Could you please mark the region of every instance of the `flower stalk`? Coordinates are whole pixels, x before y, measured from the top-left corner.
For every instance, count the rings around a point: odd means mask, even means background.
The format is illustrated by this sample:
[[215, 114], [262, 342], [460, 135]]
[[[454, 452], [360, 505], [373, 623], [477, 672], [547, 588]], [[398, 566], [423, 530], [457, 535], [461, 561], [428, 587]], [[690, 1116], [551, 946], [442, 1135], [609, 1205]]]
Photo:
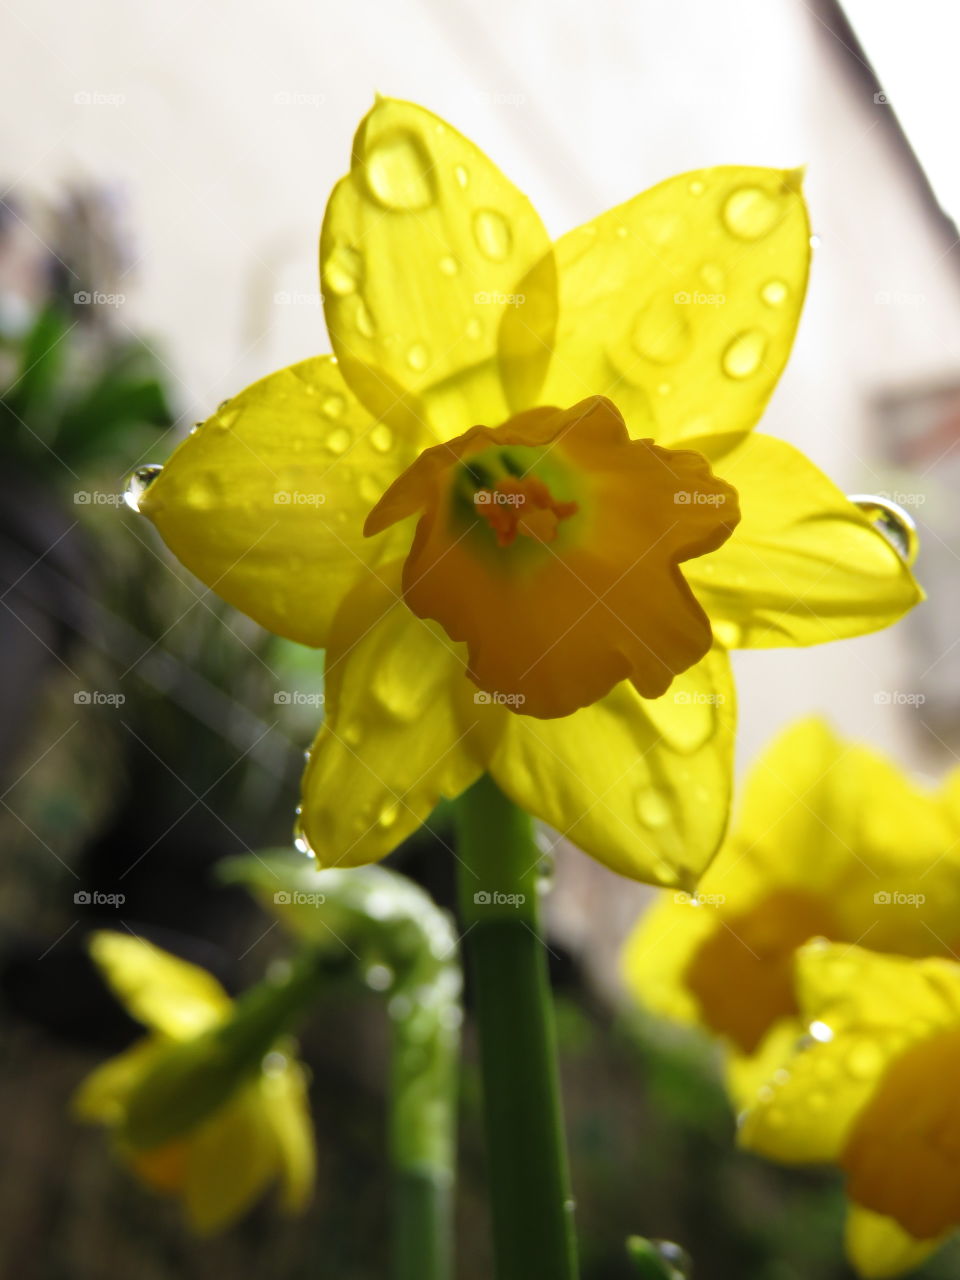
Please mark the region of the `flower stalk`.
[[556, 1054], [556, 1040], [544, 945], [538, 927], [538, 852], [533, 837], [531, 819], [504, 796], [492, 779], [484, 775], [455, 804], [460, 866], [459, 893], [465, 945], [474, 987], [484, 1098], [485, 1127], [497, 1280], [576, 1280], [578, 1269]]

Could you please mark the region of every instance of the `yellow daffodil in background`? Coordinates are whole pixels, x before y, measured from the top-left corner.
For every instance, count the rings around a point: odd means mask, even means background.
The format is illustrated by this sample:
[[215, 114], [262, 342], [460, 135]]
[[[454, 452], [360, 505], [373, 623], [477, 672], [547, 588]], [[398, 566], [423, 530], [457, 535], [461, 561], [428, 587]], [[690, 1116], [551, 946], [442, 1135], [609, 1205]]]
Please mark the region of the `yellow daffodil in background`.
[[[639, 1001], [664, 1016], [697, 1024], [725, 1040], [735, 1053], [732, 1089], [738, 1097], [790, 1049], [801, 1031], [793, 979], [795, 949], [816, 936], [907, 956], [952, 955], [960, 946], [960, 823], [946, 802], [954, 787], [932, 793], [912, 783], [893, 763], [867, 747], [843, 741], [820, 718], [808, 718], [786, 729], [757, 760], [745, 785], [738, 821], [694, 895], [666, 894], [639, 922], [624, 951], [624, 976]], [[742, 1055], [756, 1055], [755, 1063], [743, 1062]]]
[[221, 596], [276, 633], [326, 650], [326, 718], [304, 776], [302, 830], [323, 864], [352, 865], [383, 857], [424, 820], [442, 796], [456, 797], [486, 770], [507, 796], [622, 874], [665, 884], [690, 884], [716, 851], [727, 817], [734, 711], [727, 647], [811, 644], [870, 631], [898, 619], [920, 595], [908, 569], [874, 525], [793, 447], [752, 433], [790, 352], [807, 281], [810, 230], [797, 172], [729, 165], [674, 177], [551, 243], [532, 205], [473, 144], [425, 109], [402, 101], [378, 100], [355, 136], [350, 173], [333, 189], [319, 245], [324, 308], [334, 355], [313, 358], [265, 378], [229, 400], [178, 449], [166, 467], [138, 473], [128, 494], [183, 563]]
[[[117, 996], [133, 1016], [150, 1030], [146, 1038], [95, 1070], [79, 1088], [73, 1104], [78, 1118], [107, 1125], [114, 1133], [120, 1158], [153, 1190], [179, 1198], [192, 1228], [204, 1234], [221, 1230], [237, 1218], [274, 1182], [279, 1183], [281, 1207], [292, 1213], [303, 1208], [313, 1186], [314, 1144], [302, 1069], [279, 1048], [264, 1058], [262, 1065], [182, 1133], [154, 1145], [131, 1142], [129, 1134], [132, 1107], [150, 1108], [150, 1097], [142, 1095], [162, 1073], [170, 1048], [197, 1045], [198, 1059], [203, 1053], [201, 1037], [228, 1020], [234, 1004], [214, 978], [206, 971], [173, 956], [136, 937], [102, 931], [91, 938], [91, 954]], [[169, 1098], [157, 1103], [157, 1110], [168, 1109]]]
[[797, 956], [797, 999], [810, 1034], [793, 1056], [758, 1093], [741, 1120], [741, 1144], [765, 1156], [787, 1163], [834, 1163], [846, 1172], [850, 1205], [846, 1235], [846, 1252], [864, 1277], [890, 1277], [920, 1264], [960, 1223], [960, 1096], [956, 1087], [960, 1063], [960, 965], [940, 958], [917, 960], [881, 955], [856, 947], [816, 943], [802, 949]]

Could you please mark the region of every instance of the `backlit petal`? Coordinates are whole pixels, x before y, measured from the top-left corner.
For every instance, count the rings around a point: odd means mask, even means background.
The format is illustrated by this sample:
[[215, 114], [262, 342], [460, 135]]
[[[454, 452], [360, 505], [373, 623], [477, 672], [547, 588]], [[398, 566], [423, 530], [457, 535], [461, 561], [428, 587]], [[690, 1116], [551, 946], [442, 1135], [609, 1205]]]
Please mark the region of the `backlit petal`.
[[213, 591], [271, 631], [308, 645], [323, 646], [340, 600], [358, 576], [378, 565], [405, 536], [402, 530], [379, 539], [364, 539], [361, 528], [367, 512], [393, 478], [415, 457], [421, 438], [375, 423], [349, 392], [332, 357], [317, 357], [271, 375], [239, 393], [182, 443], [140, 501], [140, 510], [151, 519], [174, 554]]
[[544, 393], [547, 403], [572, 403], [590, 394], [607, 394], [621, 409], [633, 434], [647, 434], [646, 419], [653, 416], [658, 443], [672, 444], [706, 434], [740, 434], [749, 431], [759, 418], [789, 355], [806, 288], [810, 231], [798, 172], [725, 165], [673, 177], [562, 237], [554, 249], [560, 284], [560, 308], [555, 350]]
[[[514, 384], [530, 397], [536, 395], [549, 354], [549, 340], [555, 309], [555, 285], [548, 238], [532, 205], [476, 146], [424, 108], [394, 99], [379, 99], [360, 125], [354, 143], [350, 174], [336, 186], [327, 207], [321, 238], [321, 275], [328, 330], [347, 382], [376, 417], [402, 425], [411, 418], [428, 423], [441, 440], [480, 422], [501, 422], [510, 412], [509, 388]], [[499, 342], [500, 326], [512, 314], [504, 342]], [[520, 281], [536, 266], [536, 272], [519, 295]]]
[[230, 1010], [231, 1002], [223, 988], [208, 971], [184, 961], [137, 936], [104, 931], [92, 935], [89, 945], [91, 956], [116, 995], [131, 1015], [146, 1026], [178, 1039], [187, 1039], [220, 1021]]

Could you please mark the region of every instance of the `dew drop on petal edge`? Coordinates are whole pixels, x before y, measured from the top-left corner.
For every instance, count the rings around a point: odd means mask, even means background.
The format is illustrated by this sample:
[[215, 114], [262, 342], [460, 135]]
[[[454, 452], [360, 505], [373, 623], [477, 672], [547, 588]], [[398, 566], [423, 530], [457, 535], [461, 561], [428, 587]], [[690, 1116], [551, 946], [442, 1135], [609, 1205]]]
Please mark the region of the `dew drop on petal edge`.
[[919, 538], [916, 524], [910, 515], [900, 506], [887, 498], [875, 495], [853, 494], [848, 498], [863, 513], [894, 548], [908, 567], [914, 565], [919, 549]]
[[123, 494], [124, 501], [131, 510], [139, 513], [141, 500], [150, 486], [161, 472], [163, 468], [161, 464], [148, 464], [133, 471], [127, 479]]

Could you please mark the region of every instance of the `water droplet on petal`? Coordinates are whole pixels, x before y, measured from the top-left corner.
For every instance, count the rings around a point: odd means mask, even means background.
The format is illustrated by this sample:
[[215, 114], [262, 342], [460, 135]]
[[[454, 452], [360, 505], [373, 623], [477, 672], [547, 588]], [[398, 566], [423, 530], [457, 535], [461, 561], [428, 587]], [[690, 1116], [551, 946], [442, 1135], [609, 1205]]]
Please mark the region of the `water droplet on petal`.
[[760, 187], [750, 186], [737, 190], [728, 197], [723, 208], [723, 220], [729, 232], [740, 239], [754, 241], [768, 234], [776, 224], [781, 214], [780, 205], [776, 199]]
[[163, 469], [161, 464], [148, 464], [133, 471], [128, 478], [123, 493], [124, 502], [132, 511], [139, 512], [141, 499]]
[[657, 829], [662, 827], [670, 821], [671, 811], [669, 806], [662, 796], [655, 790], [646, 788], [637, 793], [635, 804], [637, 816], [644, 825], [652, 829]]
[[341, 417], [346, 406], [346, 402], [343, 396], [336, 394], [332, 394], [323, 401], [322, 410], [327, 417], [335, 419]]
[[336, 244], [324, 263], [322, 273], [325, 287], [338, 296], [345, 296], [354, 292], [359, 286], [362, 274], [362, 257], [357, 250], [345, 244]]
[[423, 343], [417, 342], [410, 347], [407, 353], [407, 363], [414, 371], [421, 372], [425, 370], [429, 361], [429, 354], [427, 348]]
[[718, 291], [722, 289], [725, 283], [725, 274], [723, 270], [718, 264], [709, 262], [702, 265], [700, 269], [700, 276], [703, 281], [711, 290]]
[[621, 239], [625, 239], [629, 234], [628, 228], [622, 224], [616, 227], [616, 236]]
[[293, 838], [294, 849], [301, 854], [311, 859], [315, 859], [316, 855], [305, 834], [302, 825], [299, 814], [294, 827]]
[[379, 423], [370, 430], [369, 439], [372, 448], [378, 452], [385, 453], [390, 450], [394, 442], [394, 435], [390, 427], [383, 423]]
[[471, 318], [466, 325], [466, 336], [472, 340], [478, 340], [482, 335], [482, 327], [479, 321], [475, 318]]
[[736, 379], [744, 379], [755, 373], [761, 365], [766, 349], [766, 336], [762, 331], [754, 329], [745, 331], [736, 336], [727, 346], [722, 356], [722, 369], [727, 376]]
[[355, 324], [358, 331], [364, 338], [373, 338], [375, 331], [375, 326], [373, 318], [368, 308], [362, 299], [358, 299], [355, 311]]
[[351, 747], [356, 747], [360, 743], [362, 736], [362, 729], [358, 721], [351, 721], [344, 727], [341, 735], [344, 742]]
[[364, 172], [370, 192], [378, 202], [388, 209], [407, 211], [425, 209], [433, 203], [435, 196], [435, 166], [422, 140], [408, 129], [402, 129], [386, 133], [374, 141], [364, 157]]
[[913, 519], [902, 507], [888, 499], [873, 495], [853, 494], [848, 498], [863, 513], [894, 548], [908, 567], [914, 565], [919, 549], [919, 537], [917, 527]]
[[344, 453], [350, 445], [352, 437], [350, 431], [344, 427], [338, 427], [329, 433], [326, 437], [324, 442], [328, 450], [332, 453], [338, 456]]
[[640, 311], [635, 320], [632, 335], [632, 343], [637, 353], [647, 359], [659, 364], [673, 363], [683, 357], [690, 345], [691, 333], [689, 324], [684, 313], [685, 308], [675, 302], [671, 296], [652, 301]]
[[782, 280], [772, 280], [764, 284], [760, 292], [761, 299], [768, 306], [774, 308], [781, 306], [788, 296], [789, 290], [787, 285]]
[[507, 221], [500, 213], [490, 209], [481, 209], [475, 213], [473, 221], [474, 238], [480, 251], [489, 259], [496, 262], [503, 262], [508, 256], [512, 247], [512, 235]]
[[816, 249], [820, 247], [822, 243], [822, 239], [820, 235], [815, 233], [810, 236], [809, 242], [812, 249]]
[[457, 165], [454, 169], [454, 174], [457, 182], [461, 189], [465, 189], [469, 182], [469, 174], [467, 169], [462, 165]]
[[665, 381], [659, 384], [657, 388], [658, 394], [664, 396], [669, 394], [672, 389], [672, 384]]
[[359, 490], [360, 496], [363, 501], [371, 506], [378, 502], [383, 492], [383, 486], [376, 481], [373, 477], [366, 473], [361, 475], [359, 483]]
[[459, 267], [455, 258], [448, 254], [440, 259], [440, 269], [443, 274], [451, 277], [456, 275], [459, 271]]
[[399, 815], [399, 806], [396, 804], [388, 804], [382, 808], [377, 817], [377, 824], [382, 829], [387, 829], [394, 825]]
[[691, 196], [697, 197], [701, 196], [705, 189], [705, 184], [700, 180], [694, 180], [690, 182], [688, 189]]

